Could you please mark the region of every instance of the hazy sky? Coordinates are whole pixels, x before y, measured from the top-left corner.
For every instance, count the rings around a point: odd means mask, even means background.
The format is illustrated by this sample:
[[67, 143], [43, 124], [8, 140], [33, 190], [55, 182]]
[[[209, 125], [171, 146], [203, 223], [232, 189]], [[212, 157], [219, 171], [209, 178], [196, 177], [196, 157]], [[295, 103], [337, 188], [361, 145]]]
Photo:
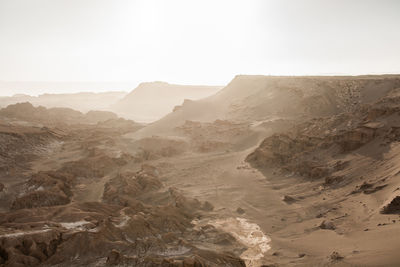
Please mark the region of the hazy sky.
[[237, 74], [280, 74], [285, 75], [391, 73], [400, 72], [400, 0], [245, 0], [239, 1], [229, 0], [51, 0], [0, 0], [0, 81], [130, 81], [135, 82], [159, 80], [187, 84], [226, 84]]

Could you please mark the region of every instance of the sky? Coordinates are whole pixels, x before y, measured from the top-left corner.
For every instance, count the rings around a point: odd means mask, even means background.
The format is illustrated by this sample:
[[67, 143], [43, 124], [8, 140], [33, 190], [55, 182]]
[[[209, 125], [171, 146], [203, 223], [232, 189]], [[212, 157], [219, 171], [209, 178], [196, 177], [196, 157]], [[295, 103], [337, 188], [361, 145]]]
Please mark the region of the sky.
[[[133, 84], [148, 81], [164, 81], [181, 84], [225, 85], [237, 74], [289, 75], [311, 75], [400, 73], [400, 1], [394, 0], [185, 0], [0, 0], [0, 81], [73, 82], [128, 82]], [[1, 95], [20, 93], [15, 90], [1, 87]], [[25, 93], [40, 93], [40, 88], [27, 88]], [[62, 89], [70, 92], [75, 89]]]

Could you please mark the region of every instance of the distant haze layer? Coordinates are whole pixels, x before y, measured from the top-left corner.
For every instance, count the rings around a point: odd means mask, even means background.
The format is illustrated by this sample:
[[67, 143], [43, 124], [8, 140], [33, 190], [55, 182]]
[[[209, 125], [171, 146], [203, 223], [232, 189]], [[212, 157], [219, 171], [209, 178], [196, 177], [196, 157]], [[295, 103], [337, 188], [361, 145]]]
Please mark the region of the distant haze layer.
[[[0, 107], [5, 107], [11, 104], [29, 102], [35, 106], [43, 106], [48, 108], [59, 107], [66, 107], [85, 112], [92, 110], [108, 110], [117, 113], [119, 116], [141, 122], [151, 122], [161, 118], [174, 110], [174, 107], [181, 105], [186, 100], [196, 100], [207, 97], [216, 93], [223, 86], [182, 85], [177, 85], [159, 81], [155, 82], [148, 82], [142, 83], [137, 87], [128, 93], [124, 91], [114, 91], [119, 88], [127, 88], [131, 84], [115, 83], [27, 83], [21, 82], [17, 83], [0, 83], [7, 88], [18, 88], [18, 90], [13, 90], [13, 96], [0, 96]], [[33, 88], [47, 92], [53, 92], [35, 96], [27, 95], [28, 88]], [[59, 91], [64, 92], [72, 89], [78, 93], [52, 93]], [[104, 92], [99, 92], [100, 89], [109, 90]], [[95, 92], [86, 92], [91, 89]]]
[[177, 85], [164, 82], [147, 82], [141, 84], [126, 96], [111, 107], [111, 110], [126, 118], [141, 122], [150, 122], [155, 121], [173, 111], [175, 107], [182, 104], [186, 100], [196, 100], [207, 97], [214, 94], [219, 90], [222, 89], [222, 86], [206, 86], [184, 85]]
[[0, 96], [12, 96], [17, 94], [21, 94], [33, 96], [37, 96], [41, 94], [51, 93], [52, 94], [78, 93], [83, 92], [98, 92], [119, 91], [123, 91], [128, 92], [135, 88], [137, 84], [132, 82], [18, 82], [0, 81]]
[[112, 91], [114, 92], [102, 92], [98, 93], [86, 92], [82, 93], [60, 94], [44, 94], [37, 96], [33, 96], [22, 94], [18, 94], [8, 97], [0, 97], [0, 108], [6, 107], [9, 105], [19, 103], [24, 103], [28, 102], [35, 106], [41, 106], [49, 108], [61, 107], [66, 108], [71, 108], [85, 113], [92, 110], [105, 110], [109, 109], [111, 105], [118, 101], [127, 94], [124, 92]]
[[110, 0], [1, 0], [0, 5], [0, 81], [132, 81], [137, 82], [161, 80], [177, 84], [200, 84], [204, 85], [227, 84], [236, 74], [285, 75], [376, 74], [400, 72], [400, 36], [399, 32], [400, 18], [400, 0], [338, 0], [332, 1], [310, 0], [208, 0], [198, 1], [176, 0]]

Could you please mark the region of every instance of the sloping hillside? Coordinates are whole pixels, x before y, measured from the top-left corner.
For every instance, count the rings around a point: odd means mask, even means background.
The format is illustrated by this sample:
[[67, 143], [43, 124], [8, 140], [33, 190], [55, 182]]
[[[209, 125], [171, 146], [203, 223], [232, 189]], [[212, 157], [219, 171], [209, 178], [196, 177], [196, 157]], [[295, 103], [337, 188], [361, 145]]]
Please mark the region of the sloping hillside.
[[[327, 118], [315, 118], [295, 126], [287, 132], [276, 134], [266, 138], [255, 151], [247, 157], [247, 161], [260, 170], [271, 180], [287, 181], [286, 185], [277, 189], [285, 203], [302, 208], [307, 211], [295, 225], [285, 226], [275, 237], [285, 239], [285, 236], [297, 236], [295, 243], [288, 240], [282, 242], [281, 247], [289, 246], [289, 250], [307, 244], [308, 253], [316, 255], [339, 249], [340, 257], [335, 259], [345, 262], [352, 266], [395, 266], [398, 261], [397, 251], [400, 247], [396, 237], [400, 232], [398, 217], [400, 213], [399, 150], [400, 130], [400, 87], [391, 90], [383, 97], [374, 99], [373, 103], [361, 105], [356, 109]], [[321, 248], [309, 244], [319, 244], [323, 240], [329, 241]], [[375, 96], [383, 93], [378, 86]], [[317, 259], [307, 264], [312, 265], [323, 259]], [[336, 243], [340, 241], [340, 248]], [[277, 258], [276, 262], [283, 260]]]
[[122, 116], [136, 121], [149, 122], [159, 119], [173, 110], [175, 106], [179, 105], [186, 99], [197, 100], [209, 96], [217, 92], [222, 87], [214, 86], [194, 86], [170, 84], [163, 82], [151, 82], [147, 83], [142, 83], [129, 94], [112, 106], [112, 110]]
[[238, 75], [227, 86], [217, 93], [209, 97], [196, 101], [188, 101], [160, 120], [137, 132], [137, 136], [141, 136], [170, 132], [176, 127], [183, 125], [186, 120], [210, 122], [218, 119], [222, 120], [254, 122], [262, 123], [277, 119], [303, 120], [313, 117], [327, 116], [353, 110], [361, 104], [369, 103], [375, 99], [383, 96], [390, 90], [400, 86], [400, 76], [366, 76], [344, 77], [286, 77], [264, 76], [254, 76]]

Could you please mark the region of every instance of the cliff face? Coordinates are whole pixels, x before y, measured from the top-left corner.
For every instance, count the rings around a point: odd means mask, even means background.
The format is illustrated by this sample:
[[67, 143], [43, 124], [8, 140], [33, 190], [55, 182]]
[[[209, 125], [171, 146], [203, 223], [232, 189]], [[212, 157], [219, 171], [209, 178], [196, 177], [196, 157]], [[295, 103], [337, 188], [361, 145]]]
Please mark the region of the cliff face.
[[[303, 235], [307, 244], [318, 239], [318, 235], [323, 236], [322, 240], [332, 241], [340, 235], [340, 247], [347, 247], [346, 260], [361, 263], [375, 261], [374, 265], [384, 261], [398, 263], [398, 258], [387, 252], [387, 247], [381, 250], [377, 247], [388, 242], [388, 237], [395, 235], [399, 232], [398, 218], [400, 193], [399, 189], [400, 159], [400, 88], [397, 78], [392, 77], [375, 80], [369, 77], [365, 80], [355, 80], [337, 83], [342, 87], [335, 87], [331, 98], [337, 106], [337, 113], [323, 117], [312, 117], [293, 125], [290, 129], [266, 137], [254, 151], [247, 156], [246, 161], [263, 173], [270, 183], [278, 183], [274, 188], [280, 192], [283, 203], [297, 211], [301, 209], [305, 214], [302, 219], [291, 223], [285, 235], [289, 235], [297, 228], [299, 235]], [[362, 258], [353, 257], [348, 248], [356, 243], [358, 247], [376, 245], [374, 257], [366, 249]], [[399, 246], [397, 240], [393, 240], [392, 245], [396, 251]], [[341, 238], [344, 236], [351, 236], [348, 243]]]
[[238, 120], [249, 118], [255, 120], [261, 119], [267, 116], [276, 115], [284, 117], [292, 116], [297, 117], [301, 116], [312, 117], [316, 117], [336, 114], [342, 112], [355, 110], [359, 105], [372, 102], [383, 96], [389, 91], [400, 86], [400, 78], [395, 76], [371, 76], [349, 77], [290, 77], [256, 76], [238, 76], [222, 90], [209, 100], [213, 102], [225, 107], [225, 116], [230, 119]]
[[[261, 144], [253, 153], [249, 155], [248, 160], [259, 166], [278, 165], [283, 166], [288, 169], [295, 171], [308, 160], [313, 161], [317, 167], [324, 164], [322, 163], [333, 157], [344, 154], [349, 153], [368, 145], [373, 141], [382, 142], [382, 146], [397, 142], [399, 122], [400, 100], [399, 94], [400, 88], [389, 90], [384, 97], [378, 98], [375, 102], [368, 104], [361, 104], [367, 102], [362, 100], [362, 96], [359, 91], [355, 94], [346, 90], [342, 91], [338, 98], [342, 102], [351, 100], [354, 104], [342, 109], [343, 113], [327, 118], [317, 118], [311, 119], [294, 127], [287, 132], [273, 135], [265, 139]], [[312, 168], [308, 171], [312, 172]]]
[[[362, 105], [364, 95], [357, 92], [353, 97], [359, 101], [341, 114], [326, 118], [313, 119], [295, 126], [288, 131], [267, 137], [245, 160], [261, 170], [272, 169], [279, 173], [297, 177], [301, 181], [306, 181], [319, 187], [319, 194], [326, 196], [330, 194], [336, 194], [341, 197], [341, 206], [346, 207], [360, 198], [359, 194], [372, 195], [366, 200], [377, 199], [375, 203], [368, 207], [371, 210], [369, 214], [375, 219], [382, 219], [379, 214], [398, 214], [399, 185], [398, 180], [399, 169], [400, 113], [400, 87], [386, 92], [385, 96], [377, 99], [372, 103]], [[371, 217], [366, 217], [360, 216], [368, 223]], [[349, 96], [342, 94], [343, 99], [349, 99]], [[355, 209], [349, 212], [357, 213]]]

